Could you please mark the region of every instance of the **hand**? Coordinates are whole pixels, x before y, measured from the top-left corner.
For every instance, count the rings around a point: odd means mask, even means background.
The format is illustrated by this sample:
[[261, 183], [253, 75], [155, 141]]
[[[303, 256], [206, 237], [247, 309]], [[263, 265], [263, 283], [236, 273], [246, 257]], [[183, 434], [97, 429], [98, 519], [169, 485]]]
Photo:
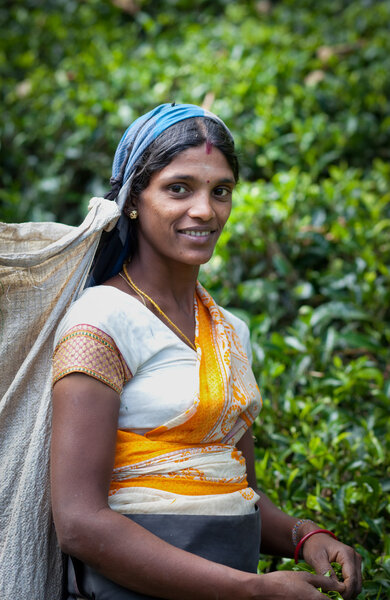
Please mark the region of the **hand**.
[[317, 574], [322, 575], [330, 571], [332, 580], [338, 579], [331, 565], [332, 562], [339, 563], [342, 568], [343, 581], [345, 588], [341, 594], [345, 600], [349, 600], [356, 597], [360, 593], [362, 585], [361, 566], [361, 556], [352, 548], [338, 541], [326, 534], [317, 534], [310, 537], [303, 545], [303, 556], [306, 562], [314, 568]]
[[258, 576], [250, 583], [253, 584], [248, 597], [258, 600], [325, 600], [329, 598], [317, 589], [321, 588], [323, 592], [336, 591], [342, 594], [345, 592], [345, 584], [336, 579], [306, 572], [280, 571], [270, 573]]

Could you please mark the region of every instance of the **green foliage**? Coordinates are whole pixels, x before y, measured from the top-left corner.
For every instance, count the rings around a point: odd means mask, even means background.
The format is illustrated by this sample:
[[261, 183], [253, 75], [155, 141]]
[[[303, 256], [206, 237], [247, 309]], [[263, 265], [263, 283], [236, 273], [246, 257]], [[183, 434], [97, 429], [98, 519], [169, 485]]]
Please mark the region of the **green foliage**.
[[[388, 166], [376, 159], [370, 179], [354, 168], [331, 167], [329, 176], [316, 182], [307, 174], [295, 169], [276, 174], [268, 181], [241, 184], [237, 192], [235, 208], [218, 246], [218, 253], [204, 270], [204, 282], [218, 299], [247, 320], [251, 329], [255, 371], [264, 397], [264, 410], [255, 428], [257, 440], [257, 474], [259, 482], [275, 502], [294, 514], [311, 518], [331, 529], [343, 540], [357, 547], [364, 559], [365, 586], [362, 598], [386, 598], [389, 592], [390, 507], [388, 497], [390, 486], [390, 431], [388, 425], [390, 390], [388, 377], [389, 349], [390, 251], [389, 238]], [[277, 565], [265, 560], [260, 564], [263, 570]]]
[[[236, 139], [242, 166], [242, 181], [237, 190], [232, 215], [212, 262], [204, 268], [202, 279], [218, 301], [246, 319], [251, 329], [255, 370], [264, 399], [264, 409], [254, 431], [257, 437], [257, 474], [261, 485], [274, 500], [295, 515], [313, 518], [359, 549], [363, 557], [365, 582], [361, 598], [383, 599], [389, 597], [390, 565], [390, 434], [388, 423], [390, 400], [389, 365], [390, 318], [390, 76], [390, 0], [343, 0], [310, 2], [306, 0], [258, 1], [121, 0], [15, 0], [0, 7], [0, 69], [3, 110], [0, 116], [1, 220], [12, 221], [56, 219], [73, 225], [82, 221], [90, 195], [101, 195], [107, 190], [113, 152], [125, 128], [138, 115], [165, 101], [205, 103], [228, 122]], [[293, 565], [263, 556], [260, 570]]]
[[148, 0], [86, 0], [82, 3], [75, 0], [16, 0], [1, 9], [0, 73], [2, 80], [1, 148], [3, 220], [56, 219], [72, 224], [79, 223], [89, 197], [107, 190], [112, 154], [123, 131], [135, 116], [163, 101], [211, 102], [213, 110], [230, 123], [242, 155], [243, 179], [252, 181], [294, 168], [307, 173], [314, 181], [328, 174], [332, 165], [357, 167], [370, 177], [374, 158], [387, 162], [389, 155], [389, 73], [390, 62], [388, 24], [390, 13], [390, 1], [318, 2], [288, 1], [272, 4], [268, 2], [214, 2], [174, 0], [159, 3]]
[[[291, 561], [285, 561], [279, 566], [279, 570], [283, 570], [304, 571], [312, 573], [316, 573], [310, 566], [305, 563], [299, 563], [296, 565]], [[342, 596], [338, 592], [334, 591], [325, 592], [319, 587], [318, 590], [328, 597], [334, 600], [343, 600]], [[341, 566], [337, 563], [332, 563], [332, 567], [335, 574], [339, 580], [342, 580], [342, 571]], [[329, 577], [333, 574], [330, 569], [324, 576]]]

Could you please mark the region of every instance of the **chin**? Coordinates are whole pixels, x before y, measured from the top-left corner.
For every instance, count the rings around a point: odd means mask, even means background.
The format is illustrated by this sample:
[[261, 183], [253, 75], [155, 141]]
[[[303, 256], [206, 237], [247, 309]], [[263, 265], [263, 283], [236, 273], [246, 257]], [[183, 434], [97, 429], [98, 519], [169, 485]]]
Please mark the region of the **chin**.
[[212, 255], [212, 254], [209, 255], [201, 257], [197, 256], [198, 257], [187, 257], [189, 258], [183, 257], [180, 261], [190, 266], [200, 266], [207, 263], [211, 259]]

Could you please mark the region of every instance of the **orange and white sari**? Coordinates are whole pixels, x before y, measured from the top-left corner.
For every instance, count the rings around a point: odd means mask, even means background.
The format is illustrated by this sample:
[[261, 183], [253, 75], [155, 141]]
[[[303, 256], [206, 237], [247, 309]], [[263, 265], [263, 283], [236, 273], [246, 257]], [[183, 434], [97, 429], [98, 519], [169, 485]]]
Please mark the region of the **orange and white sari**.
[[[125, 514], [149, 513], [166, 514], [241, 515], [252, 513], [258, 497], [247, 484], [245, 461], [236, 444], [255, 419], [261, 409], [261, 397], [242, 340], [235, 329], [243, 329], [243, 323], [218, 306], [199, 283], [196, 290], [196, 354], [137, 300], [109, 286], [90, 289], [74, 304], [57, 333], [54, 373], [55, 380], [73, 371], [85, 372], [119, 388], [113, 373], [81, 360], [79, 351], [74, 347], [100, 337], [111, 349], [110, 362], [116, 351], [122, 363], [116, 370], [125, 379], [122, 394], [124, 399], [118, 426], [116, 454], [109, 497], [110, 508]], [[132, 400], [137, 399], [136, 413], [140, 414], [139, 404], [144, 403], [141, 395], [137, 395], [137, 377], [148, 376], [142, 385], [145, 389], [152, 375], [165, 370], [169, 381], [170, 371], [166, 361], [148, 371], [147, 366], [153, 365], [158, 348], [152, 349], [161, 337], [169, 341], [169, 358], [174, 357], [174, 344], [183, 356], [183, 366], [172, 371], [171, 387], [164, 391], [160, 382], [162, 406], [156, 401], [149, 409], [153, 414], [154, 426], [145, 428], [145, 421], [137, 428], [136, 418], [127, 417], [125, 407], [131, 414]], [[178, 372], [186, 374], [192, 393], [178, 411], [165, 412], [171, 397], [184, 392], [186, 381], [177, 381]], [[140, 341], [142, 359], [135, 364], [134, 356], [127, 355], [129, 344], [134, 354], [135, 340], [128, 339], [135, 328], [140, 330], [146, 339]], [[137, 326], [125, 328], [126, 318], [132, 320], [137, 317]], [[115, 307], [121, 331], [115, 331]], [[93, 360], [94, 351], [90, 349], [82, 354]], [[99, 363], [104, 362], [99, 345]], [[152, 320], [153, 327], [148, 326], [144, 319]], [[98, 295], [100, 299], [98, 303], [92, 298]], [[94, 316], [93, 306], [99, 307]]]

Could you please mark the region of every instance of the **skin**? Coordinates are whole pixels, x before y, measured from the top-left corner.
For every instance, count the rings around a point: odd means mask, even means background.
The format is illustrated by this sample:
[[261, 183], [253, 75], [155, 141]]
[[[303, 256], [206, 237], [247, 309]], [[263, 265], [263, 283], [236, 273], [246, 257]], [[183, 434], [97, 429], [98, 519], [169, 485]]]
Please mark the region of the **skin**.
[[[144, 291], [155, 300], [162, 309], [193, 342], [195, 329], [193, 302], [194, 290], [200, 265], [209, 261], [213, 253], [216, 243], [231, 212], [232, 194], [235, 184], [234, 176], [223, 154], [212, 146], [208, 155], [203, 146], [184, 151], [161, 171], [153, 175], [147, 188], [142, 194], [137, 203], [132, 204], [129, 209], [138, 209], [138, 252], [129, 265], [128, 270], [134, 282]], [[127, 292], [128, 288], [119, 277], [107, 282]], [[200, 233], [202, 237], [190, 235], [190, 231]]]
[[[352, 549], [324, 534], [313, 535], [304, 545], [304, 557], [320, 575], [284, 571], [261, 575], [246, 573], [205, 560], [169, 545], [124, 516], [111, 510], [106, 503], [114, 460], [120, 396], [108, 386], [86, 375], [73, 373], [56, 382], [53, 392], [53, 425], [51, 467], [53, 512], [58, 538], [63, 551], [89, 564], [107, 577], [127, 588], [157, 597], [178, 600], [228, 599], [317, 600], [326, 597], [315, 589], [337, 590], [348, 600], [356, 596], [361, 587], [360, 558]], [[193, 297], [199, 266], [210, 259], [217, 240], [230, 214], [234, 179], [225, 157], [216, 148], [205, 145], [184, 151], [160, 172], [155, 174], [134, 207], [138, 210], [139, 251], [127, 269], [137, 285], [152, 297], [190, 340], [194, 339]], [[293, 556], [291, 530], [297, 520], [279, 510], [263, 493], [259, 491], [262, 520], [262, 551], [285, 556]], [[252, 434], [249, 430], [237, 444], [246, 459], [249, 485], [256, 488]], [[329, 570], [331, 561], [338, 561], [343, 567], [344, 583], [321, 575]], [[141, 300], [118, 275], [107, 283]], [[309, 522], [300, 527], [300, 536], [317, 527]], [[201, 237], [190, 232], [208, 232]]]

